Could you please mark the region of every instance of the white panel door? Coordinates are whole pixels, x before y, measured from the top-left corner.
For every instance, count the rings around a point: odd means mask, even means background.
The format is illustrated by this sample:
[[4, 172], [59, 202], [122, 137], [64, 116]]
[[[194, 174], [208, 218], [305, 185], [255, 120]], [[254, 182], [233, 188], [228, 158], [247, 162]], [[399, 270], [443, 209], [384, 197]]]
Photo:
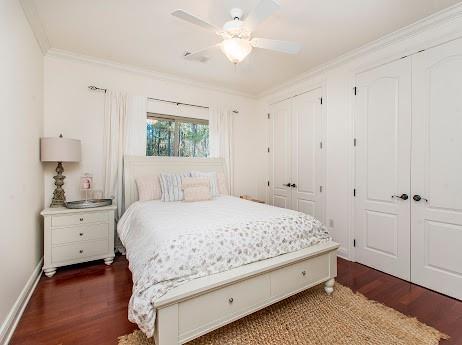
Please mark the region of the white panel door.
[[320, 190], [322, 174], [322, 157], [320, 144], [322, 140], [322, 114], [320, 101], [322, 94], [322, 89], [316, 89], [293, 98], [292, 103], [292, 136], [291, 163], [292, 209], [309, 214], [320, 220], [323, 220], [322, 194]]
[[411, 62], [408, 58], [393, 62], [358, 75], [355, 118], [355, 134], [357, 141], [355, 160], [356, 168], [355, 184], [356, 188], [355, 208], [356, 254], [357, 261], [387, 273], [410, 280], [410, 168], [411, 101]]
[[286, 100], [273, 105], [270, 112], [271, 116], [270, 129], [270, 151], [271, 155], [270, 170], [270, 202], [275, 206], [286, 208], [291, 208], [290, 166], [290, 132], [291, 110], [291, 100]]
[[462, 39], [437, 47], [413, 56], [413, 100], [412, 163], [412, 224], [411, 228], [412, 254], [411, 280], [416, 283], [462, 300]]

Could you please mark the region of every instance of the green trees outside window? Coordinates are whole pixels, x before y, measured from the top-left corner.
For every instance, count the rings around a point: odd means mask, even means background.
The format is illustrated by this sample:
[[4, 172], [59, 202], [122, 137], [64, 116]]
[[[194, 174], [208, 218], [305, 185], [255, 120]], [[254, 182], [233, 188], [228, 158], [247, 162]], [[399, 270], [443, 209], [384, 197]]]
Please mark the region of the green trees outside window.
[[149, 113], [147, 119], [147, 143], [146, 156], [169, 156], [192, 157], [208, 157], [209, 153], [209, 128], [207, 120], [187, 118], [163, 115]]

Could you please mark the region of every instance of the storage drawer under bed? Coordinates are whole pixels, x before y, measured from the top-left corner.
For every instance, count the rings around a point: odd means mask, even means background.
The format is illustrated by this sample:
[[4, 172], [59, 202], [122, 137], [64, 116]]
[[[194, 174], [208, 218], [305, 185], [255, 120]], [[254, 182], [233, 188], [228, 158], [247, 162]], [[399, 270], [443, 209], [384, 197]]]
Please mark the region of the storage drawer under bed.
[[263, 303], [270, 298], [270, 279], [269, 274], [264, 274], [259, 276], [237, 283], [179, 303], [179, 333], [184, 334], [205, 326], [203, 325], [213, 325], [229, 319]]
[[271, 284], [271, 297], [277, 297], [292, 294], [295, 292], [304, 288], [329, 279], [330, 275], [330, 258], [329, 254], [326, 254], [315, 257], [287, 266], [274, 271], [270, 272]]

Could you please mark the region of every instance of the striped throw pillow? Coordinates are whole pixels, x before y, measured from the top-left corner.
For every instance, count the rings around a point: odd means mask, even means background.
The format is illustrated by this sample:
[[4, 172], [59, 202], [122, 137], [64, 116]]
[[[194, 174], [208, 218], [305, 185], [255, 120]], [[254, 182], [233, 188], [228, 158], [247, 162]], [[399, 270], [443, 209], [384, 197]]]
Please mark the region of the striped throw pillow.
[[182, 177], [187, 177], [191, 175], [189, 173], [175, 174], [169, 174], [161, 173], [159, 177], [162, 193], [161, 201], [169, 202], [176, 201], [180, 201], [184, 199], [184, 194], [182, 188]]

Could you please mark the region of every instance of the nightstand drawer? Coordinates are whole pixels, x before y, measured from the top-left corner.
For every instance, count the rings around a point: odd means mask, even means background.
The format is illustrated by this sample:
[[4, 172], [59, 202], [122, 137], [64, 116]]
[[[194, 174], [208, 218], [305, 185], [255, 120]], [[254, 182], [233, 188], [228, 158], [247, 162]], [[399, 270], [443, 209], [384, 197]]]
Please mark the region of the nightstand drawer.
[[53, 245], [66, 243], [100, 239], [108, 239], [108, 229], [109, 225], [106, 223], [95, 223], [97, 224], [79, 225], [71, 227], [59, 228], [52, 228], [52, 243]]
[[90, 213], [83, 213], [67, 215], [61, 215], [52, 217], [52, 227], [56, 227], [71, 226], [81, 224], [104, 222], [107, 223], [108, 221], [108, 214], [110, 213], [104, 212], [92, 212]]
[[56, 263], [63, 262], [71, 260], [77, 260], [89, 257], [104, 255], [109, 252], [108, 247], [108, 240], [96, 240], [94, 241], [89, 241], [71, 244], [67, 245], [57, 246], [52, 248], [52, 261]]

